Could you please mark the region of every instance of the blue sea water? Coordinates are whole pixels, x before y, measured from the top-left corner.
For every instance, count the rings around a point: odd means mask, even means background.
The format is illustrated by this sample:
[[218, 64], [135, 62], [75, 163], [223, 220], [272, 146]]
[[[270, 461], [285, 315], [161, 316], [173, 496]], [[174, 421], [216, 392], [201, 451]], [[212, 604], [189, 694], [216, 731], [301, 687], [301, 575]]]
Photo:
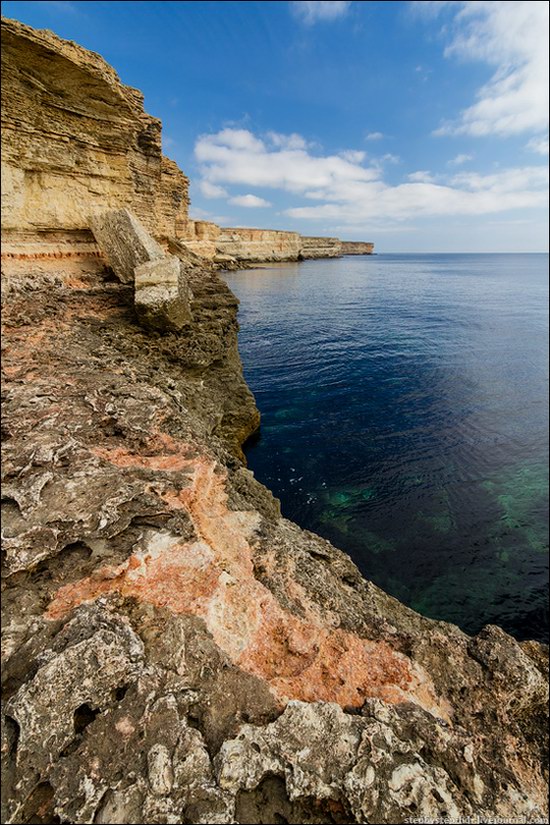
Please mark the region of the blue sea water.
[[535, 254], [385, 255], [285, 264], [226, 274], [226, 280], [240, 300], [240, 349], [246, 376], [262, 414], [261, 434], [246, 447], [249, 466], [281, 501], [283, 514], [348, 552], [366, 577], [426, 616], [451, 621], [473, 634], [487, 623], [496, 623], [519, 639], [548, 639], [548, 256]]

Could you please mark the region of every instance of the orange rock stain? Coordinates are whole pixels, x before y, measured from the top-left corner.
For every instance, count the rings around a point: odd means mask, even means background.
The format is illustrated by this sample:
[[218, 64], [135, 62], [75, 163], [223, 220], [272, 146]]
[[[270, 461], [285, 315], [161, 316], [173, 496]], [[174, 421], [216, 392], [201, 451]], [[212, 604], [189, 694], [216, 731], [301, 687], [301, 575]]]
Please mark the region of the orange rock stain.
[[418, 666], [384, 642], [367, 640], [347, 631], [330, 626], [303, 590], [300, 594], [303, 617], [286, 611], [267, 587], [254, 577], [251, 540], [260, 517], [256, 512], [228, 510], [224, 473], [211, 459], [193, 456], [189, 449], [164, 434], [157, 434], [148, 455], [129, 452], [123, 449], [95, 449], [97, 455], [123, 469], [144, 468], [166, 471], [185, 471], [189, 482], [185, 487], [168, 486], [160, 496], [171, 509], [184, 509], [192, 520], [197, 538], [194, 542], [183, 542], [175, 535], [159, 532], [119, 567], [102, 567], [89, 577], [59, 588], [45, 615], [53, 620], [64, 616], [77, 605], [113, 591], [180, 613], [202, 617], [217, 644], [236, 665], [266, 681], [280, 700], [329, 701], [342, 705], [361, 706], [367, 697], [377, 697], [391, 703], [413, 701], [446, 720], [450, 709], [438, 700], [429, 676]]

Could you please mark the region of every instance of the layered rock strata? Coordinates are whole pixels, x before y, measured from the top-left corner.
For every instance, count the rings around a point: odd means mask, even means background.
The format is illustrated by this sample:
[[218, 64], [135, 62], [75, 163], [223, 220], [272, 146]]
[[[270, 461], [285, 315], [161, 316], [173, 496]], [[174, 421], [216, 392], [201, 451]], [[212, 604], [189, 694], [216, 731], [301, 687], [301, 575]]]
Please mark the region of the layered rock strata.
[[239, 261], [250, 262], [263, 262], [296, 261], [300, 259], [301, 245], [301, 236], [295, 232], [242, 228], [221, 228], [216, 243], [217, 253], [229, 256]]
[[222, 228], [213, 223], [205, 221], [188, 221], [186, 237], [182, 239], [187, 247], [198, 255], [211, 261], [264, 262], [272, 262], [339, 257], [344, 254], [372, 254], [374, 247], [373, 243], [345, 242], [335, 237], [305, 236], [293, 233], [257, 229], [237, 228]]
[[114, 70], [98, 55], [46, 31], [37, 31], [15, 20], [2, 19], [2, 225], [3, 254], [15, 257], [21, 254], [92, 256], [99, 254], [89, 229], [89, 215], [111, 208], [127, 207], [157, 239], [180, 237], [195, 253], [217, 263], [287, 261], [338, 255], [338, 238], [306, 238], [294, 232], [241, 228], [221, 228], [210, 222], [188, 220], [188, 179], [171, 160], [162, 155], [161, 122], [144, 112], [142, 92], [122, 84]]
[[[173, 236], [163, 244], [184, 269], [190, 292], [190, 319], [180, 330], [143, 327], [135, 302], [135, 284], [121, 281], [100, 257], [73, 255], [66, 237], [64, 257], [10, 257], [3, 264], [3, 628], [2, 821], [95, 823], [342, 823], [487, 820], [542, 821], [546, 812], [547, 650], [535, 642], [520, 644], [493, 625], [472, 638], [451, 625], [422, 618], [364, 579], [347, 555], [280, 516], [279, 504], [246, 468], [240, 446], [259, 425], [259, 413], [243, 378], [237, 346], [237, 301], [217, 273]], [[136, 265], [154, 265], [171, 259], [164, 255]], [[126, 259], [132, 239], [119, 237]]]
[[331, 237], [323, 237], [301, 236], [300, 259], [311, 259], [340, 257], [342, 254], [342, 243], [339, 238]]
[[[89, 215], [113, 207], [128, 207], [155, 236], [177, 236], [185, 233], [188, 205], [188, 180], [175, 163], [161, 154], [161, 122], [144, 112], [142, 92], [122, 84], [114, 70], [98, 55], [46, 31], [38, 31], [14, 20], [2, 19], [2, 232], [12, 254], [25, 247], [25, 234], [45, 251], [55, 254], [60, 235], [70, 243], [73, 237], [89, 231]], [[87, 233], [86, 242], [93, 244], [93, 238]]]
[[368, 255], [373, 254], [374, 248], [374, 244], [369, 242], [341, 241], [342, 255]]

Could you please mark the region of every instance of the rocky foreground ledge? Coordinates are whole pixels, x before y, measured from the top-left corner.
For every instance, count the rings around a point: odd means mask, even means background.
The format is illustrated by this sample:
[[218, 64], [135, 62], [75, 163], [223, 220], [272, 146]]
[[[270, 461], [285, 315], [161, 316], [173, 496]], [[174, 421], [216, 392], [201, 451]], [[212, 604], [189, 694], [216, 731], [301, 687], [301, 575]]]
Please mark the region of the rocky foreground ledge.
[[[85, 194], [87, 152], [103, 151], [99, 131], [85, 143], [86, 116], [76, 118], [82, 137], [64, 155], [42, 150], [62, 137], [50, 119], [48, 138], [35, 110], [28, 152], [14, 124], [8, 177], [19, 187], [9, 203], [11, 245], [3, 262], [3, 654], [3, 821], [9, 823], [397, 823], [411, 821], [546, 821], [547, 652], [537, 642], [519, 643], [493, 625], [471, 638], [454, 626], [422, 618], [364, 579], [346, 554], [281, 517], [278, 503], [245, 467], [240, 446], [259, 424], [259, 413], [243, 378], [237, 346], [237, 301], [211, 266], [201, 263], [177, 240], [183, 200], [177, 198], [178, 170], [170, 169], [173, 197], [163, 198], [166, 173], [152, 126], [150, 143], [130, 126], [144, 121], [134, 95], [128, 96], [127, 122], [112, 153], [122, 179], [109, 176], [108, 198]], [[55, 85], [89, 76], [120, 93], [100, 58], [50, 35], [37, 33], [43, 90], [36, 85], [35, 62], [19, 77], [21, 101], [28, 83], [41, 106]], [[132, 208], [157, 240], [142, 237], [147, 259], [131, 259], [132, 278], [100, 237], [101, 209]], [[37, 139], [57, 186], [62, 175], [79, 212], [43, 212], [35, 228], [31, 202], [46, 211], [49, 200], [28, 168]], [[77, 163], [82, 152], [78, 186], [54, 164]], [[117, 236], [124, 251], [132, 233], [131, 222]], [[159, 217], [144, 202], [146, 180]], [[124, 157], [130, 157], [135, 181], [124, 173]], [[19, 35], [10, 28], [14, 55]]]

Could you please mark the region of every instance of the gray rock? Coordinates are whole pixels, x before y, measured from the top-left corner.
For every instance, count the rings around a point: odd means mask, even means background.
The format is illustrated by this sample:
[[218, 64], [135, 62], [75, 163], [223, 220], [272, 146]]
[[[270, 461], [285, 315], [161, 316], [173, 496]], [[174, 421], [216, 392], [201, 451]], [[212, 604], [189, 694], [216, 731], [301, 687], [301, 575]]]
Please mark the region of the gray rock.
[[178, 331], [191, 322], [192, 318], [190, 305], [188, 284], [179, 259], [173, 255], [140, 264], [135, 270], [135, 307], [139, 322], [147, 328], [163, 331]]
[[134, 269], [141, 264], [163, 258], [165, 254], [162, 248], [146, 231], [134, 215], [128, 209], [119, 209], [106, 211], [92, 216], [90, 220], [90, 226], [100, 249], [107, 259], [119, 280], [124, 283], [132, 283], [134, 279]]
[[[454, 626], [424, 618], [361, 578], [351, 559], [324, 540], [282, 518], [277, 502], [238, 460], [240, 443], [259, 425], [254, 399], [243, 380], [237, 346], [237, 301], [215, 272], [195, 265], [174, 242], [171, 250], [180, 260], [193, 292], [193, 321], [176, 335], [153, 335], [133, 321], [128, 288], [104, 278], [102, 268], [83, 270], [75, 288], [70, 264], [52, 260], [51, 274], [33, 265], [13, 279], [2, 317], [8, 333], [4, 355], [3, 527], [6, 544], [3, 595], [2, 679], [6, 703], [0, 756], [3, 767], [3, 822], [147, 823], [347, 823], [425, 821], [545, 821], [547, 781], [546, 647], [533, 642], [519, 643], [494, 626], [471, 638]], [[220, 567], [239, 559], [239, 584], [217, 592], [211, 604], [221, 623], [233, 605], [266, 599], [278, 621], [265, 625], [254, 660], [219, 644], [203, 616], [192, 614], [215, 580], [189, 564], [202, 536], [206, 556], [217, 548]], [[357, 703], [320, 701], [350, 640], [363, 638], [371, 651], [364, 670], [394, 680], [393, 664], [410, 660], [407, 693], [384, 702], [369, 690]], [[285, 674], [289, 684], [308, 668], [307, 699], [281, 700], [271, 687]], [[447, 721], [422, 708], [427, 689], [449, 708]], [[321, 643], [328, 634], [337, 642], [323, 659], [310, 657], [312, 634]], [[308, 621], [305, 646], [294, 629]], [[145, 289], [154, 288], [154, 268]]]

